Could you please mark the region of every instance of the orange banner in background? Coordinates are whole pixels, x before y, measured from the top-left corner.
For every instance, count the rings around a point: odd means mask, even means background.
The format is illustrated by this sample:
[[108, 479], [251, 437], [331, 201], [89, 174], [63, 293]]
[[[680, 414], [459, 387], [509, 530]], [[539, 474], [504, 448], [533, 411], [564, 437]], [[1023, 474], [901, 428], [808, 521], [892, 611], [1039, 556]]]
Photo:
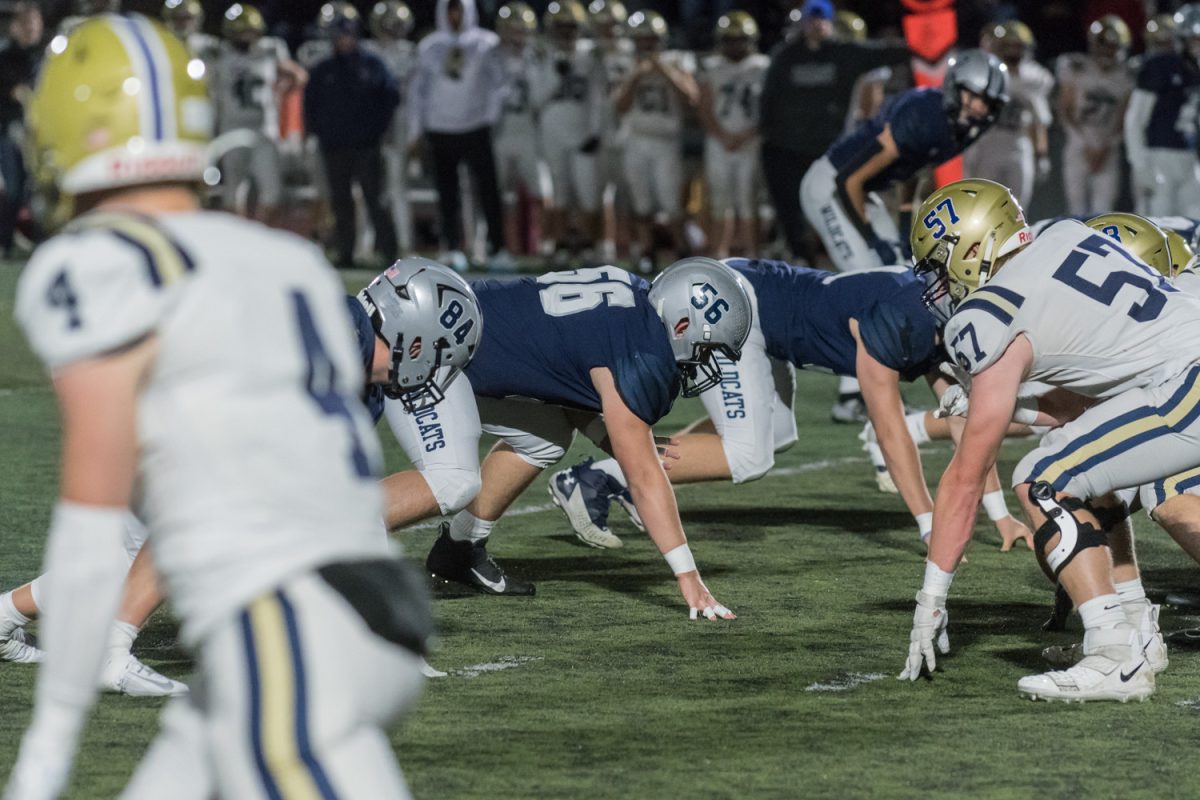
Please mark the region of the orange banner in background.
[[[940, 86], [943, 77], [947, 57], [957, 42], [957, 15], [954, 9], [955, 0], [901, 0], [908, 12], [902, 20], [903, 31], [909, 48], [913, 55], [912, 66], [916, 86]], [[936, 185], [941, 186], [962, 178], [961, 158], [956, 158], [935, 169], [934, 174]]]

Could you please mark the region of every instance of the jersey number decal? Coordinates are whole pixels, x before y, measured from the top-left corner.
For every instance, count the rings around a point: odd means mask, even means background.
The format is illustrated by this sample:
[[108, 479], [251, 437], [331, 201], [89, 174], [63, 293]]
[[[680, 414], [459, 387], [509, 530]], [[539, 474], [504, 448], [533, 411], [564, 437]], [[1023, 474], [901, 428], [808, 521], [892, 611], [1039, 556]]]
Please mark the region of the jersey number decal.
[[740, 106], [744, 117], [752, 119], [754, 112], [754, 87], [749, 84], [740, 85], [733, 83], [721, 86], [720, 93], [721, 98], [718, 115], [722, 119], [728, 119], [736, 106]]
[[560, 317], [591, 310], [602, 304], [617, 307], [632, 307], [636, 304], [630, 281], [630, 276], [622, 270], [599, 268], [587, 268], [573, 271], [552, 273], [538, 278], [537, 282], [545, 285], [538, 294], [544, 311], [551, 316]]
[[[461, 302], [456, 299], [450, 302], [439, 318], [441, 325], [448, 330], [452, 329], [461, 318], [465, 310]], [[454, 330], [453, 335], [456, 343], [461, 345], [474, 325], [474, 319], [468, 319], [465, 323]]]
[[[581, 103], [587, 98], [589, 83], [585, 76], [569, 73], [561, 77], [552, 101]], [[566, 69], [571, 69], [568, 63]]]
[[923, 219], [923, 223], [928, 230], [933, 231], [932, 235], [935, 240], [941, 239], [945, 235], [947, 227], [941, 218], [941, 212], [946, 210], [950, 224], [957, 224], [960, 218], [955, 212], [951, 198], [945, 198], [934, 207]]
[[324, 414], [344, 418], [351, 440], [350, 456], [356, 474], [360, 477], [371, 477], [371, 470], [369, 462], [358, 436], [354, 418], [344, 397], [337, 389], [337, 371], [319, 334], [306, 297], [299, 291], [293, 291], [292, 296], [307, 368], [305, 388]]
[[46, 293], [46, 300], [51, 307], [62, 309], [67, 313], [67, 329], [74, 330], [80, 328], [82, 324], [78, 309], [78, 298], [69, 280], [66, 270], [62, 270], [55, 278], [50, 285]]
[[711, 324], [715, 324], [719, 322], [723, 315], [730, 307], [727, 301], [718, 297], [718, 290], [709, 283], [704, 283], [693, 290], [693, 295], [691, 299], [691, 305], [698, 310], [708, 308], [704, 313], [705, 320]]
[[[1130, 318], [1138, 322], [1147, 322], [1158, 317], [1166, 303], [1166, 292], [1177, 291], [1105, 236], [1094, 234], [1083, 241], [1067, 257], [1053, 275], [1054, 279], [1075, 289], [1091, 299], [1108, 306], [1112, 305], [1123, 287], [1127, 286], [1145, 292], [1146, 299], [1130, 308], [1127, 313]], [[1078, 273], [1089, 257], [1094, 256], [1119, 255], [1145, 274], [1132, 274], [1122, 271], [1114, 271], [1107, 274], [1101, 284], [1093, 284]]]
[[252, 72], [245, 71], [239, 73], [236, 77], [232, 87], [234, 95], [240, 107], [244, 110], [256, 110], [263, 106], [262, 95], [262, 90], [266, 83], [262, 77]]
[[[977, 364], [983, 361], [986, 356], [980, 348], [978, 342], [978, 337], [971, 322], [963, 327], [959, 333], [951, 343], [957, 361], [962, 368], [968, 372], [973, 370], [972, 363]], [[967, 356], [959, 346], [961, 344], [969, 344], [973, 358]]]
[[669, 113], [669, 91], [666, 86], [659, 84], [641, 84], [637, 87], [636, 94], [637, 107], [641, 111], [647, 113]]

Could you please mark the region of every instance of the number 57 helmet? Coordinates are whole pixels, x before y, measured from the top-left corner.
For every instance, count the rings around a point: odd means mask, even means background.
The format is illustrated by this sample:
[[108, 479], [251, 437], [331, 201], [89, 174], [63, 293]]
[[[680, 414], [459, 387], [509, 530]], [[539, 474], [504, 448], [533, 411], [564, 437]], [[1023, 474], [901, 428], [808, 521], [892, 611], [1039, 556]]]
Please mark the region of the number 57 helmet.
[[924, 202], [914, 220], [910, 239], [916, 274], [926, 281], [925, 302], [939, 322], [944, 323], [969, 293], [986, 284], [994, 272], [997, 261], [1032, 242], [1033, 235], [1026, 223], [1021, 207], [1008, 189], [999, 183], [982, 179], [967, 179], [948, 184], [930, 195]]
[[446, 389], [471, 360], [479, 343], [483, 324], [477, 299], [469, 284], [450, 268], [429, 259], [412, 257], [398, 260], [357, 295], [369, 315], [376, 334], [388, 344], [391, 352], [391, 362], [384, 392], [387, 397], [399, 400], [407, 411], [414, 413], [431, 407], [442, 400]]
[[721, 379], [721, 369], [716, 357], [717, 353], [733, 362], [739, 360], [742, 348], [749, 334], [752, 320], [752, 306], [741, 275], [720, 262], [709, 258], [692, 257], [675, 262], [655, 278], [649, 291], [649, 300], [666, 328], [674, 356], [680, 371], [683, 397], [693, 397], [718, 384]]

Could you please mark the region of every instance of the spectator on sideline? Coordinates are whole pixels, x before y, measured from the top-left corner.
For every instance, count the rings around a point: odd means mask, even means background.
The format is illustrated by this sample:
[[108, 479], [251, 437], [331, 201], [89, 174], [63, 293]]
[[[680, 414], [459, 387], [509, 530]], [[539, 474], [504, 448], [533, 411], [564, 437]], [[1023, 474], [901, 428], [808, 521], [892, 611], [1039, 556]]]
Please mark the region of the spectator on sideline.
[[3, 181], [3, 195], [0, 199], [0, 251], [5, 259], [11, 257], [14, 245], [14, 233], [19, 213], [25, 203], [27, 191], [27, 173], [22, 154], [23, 94], [31, 88], [36, 67], [41, 55], [44, 27], [40, 8], [35, 2], [20, 2], [15, 4], [9, 26], [9, 40], [0, 51], [0, 177]]
[[801, 9], [801, 32], [774, 50], [764, 81], [760, 110], [761, 156], [768, 190], [786, 240], [794, 256], [812, 258], [804, 243], [804, 224], [800, 209], [799, 188], [805, 172], [841, 134], [856, 79], [865, 72], [881, 66], [903, 63], [910, 55], [904, 46], [836, 41], [833, 37], [833, 6], [830, 0], [807, 0]]
[[503, 249], [503, 223], [496, 168], [491, 139], [492, 128], [500, 117], [508, 83], [496, 33], [479, 28], [475, 0], [437, 0], [437, 29], [419, 43], [417, 62], [410, 87], [409, 124], [409, 158], [416, 157], [423, 142], [427, 142], [433, 161], [445, 252], [440, 260], [461, 271], [468, 267], [462, 220], [458, 166], [465, 160], [487, 224], [491, 269], [511, 269], [515, 267], [508, 252]]
[[400, 100], [397, 84], [383, 61], [360, 48], [358, 15], [341, 14], [331, 24], [334, 54], [312, 68], [304, 99], [306, 129], [317, 138], [330, 190], [330, 201], [335, 218], [335, 245], [338, 268], [352, 267], [356, 232], [355, 207], [352, 192], [353, 183], [358, 183], [375, 235], [375, 248], [383, 263], [390, 264], [398, 255], [397, 237], [385, 184], [382, 144]]

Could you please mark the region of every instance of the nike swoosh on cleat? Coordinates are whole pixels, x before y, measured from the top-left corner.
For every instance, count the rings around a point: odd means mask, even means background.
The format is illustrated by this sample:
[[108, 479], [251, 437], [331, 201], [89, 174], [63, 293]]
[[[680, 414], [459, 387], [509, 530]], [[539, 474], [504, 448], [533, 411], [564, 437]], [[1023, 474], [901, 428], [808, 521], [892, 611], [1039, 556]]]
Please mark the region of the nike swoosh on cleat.
[[507, 585], [505, 576], [497, 582], [492, 581], [482, 575], [476, 570], [472, 568], [470, 571], [477, 581], [497, 593], [504, 593]]
[[1132, 671], [1127, 674], [1123, 672], [1120, 673], [1120, 679], [1122, 682], [1126, 682], [1130, 680], [1147, 662], [1143, 661], [1136, 667]]

